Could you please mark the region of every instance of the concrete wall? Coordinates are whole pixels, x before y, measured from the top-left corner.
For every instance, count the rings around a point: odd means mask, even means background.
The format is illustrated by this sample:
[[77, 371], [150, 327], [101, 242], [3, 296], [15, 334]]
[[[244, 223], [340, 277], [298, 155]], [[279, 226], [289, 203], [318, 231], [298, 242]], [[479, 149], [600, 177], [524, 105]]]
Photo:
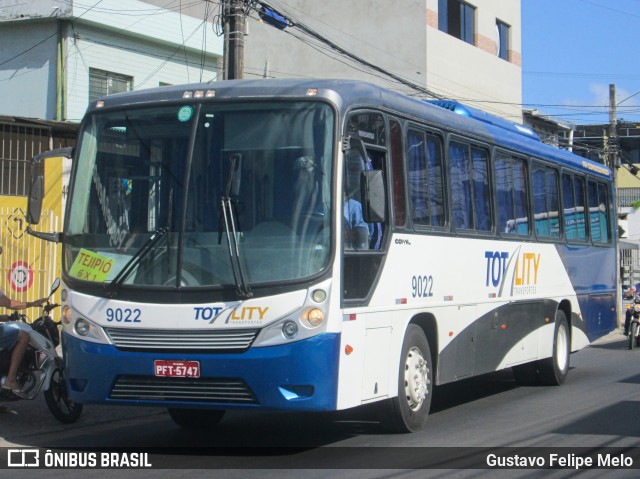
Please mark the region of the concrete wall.
[[[489, 112], [521, 123], [522, 82], [521, 77], [521, 24], [519, 0], [470, 0], [466, 2], [476, 7], [476, 36], [474, 46], [438, 30], [438, 0], [363, 0], [348, 2], [340, 0], [327, 0], [320, 2], [309, 0], [286, 0], [286, 6], [280, 12], [311, 27], [343, 48], [400, 76], [450, 98], [458, 99]], [[415, 92], [377, 73], [373, 73], [292, 29], [283, 32], [249, 18], [246, 45], [245, 77], [294, 77], [355, 78], [373, 82], [403, 92]], [[496, 18], [510, 25], [510, 60], [506, 61], [497, 57], [497, 39]]]
[[[56, 43], [57, 27], [54, 21], [30, 23], [29, 28], [24, 28], [25, 23], [15, 24], [0, 24], [0, 114], [12, 116], [21, 116], [53, 119], [55, 114], [56, 96], [55, 84], [56, 72]], [[27, 54], [22, 54], [26, 48], [34, 46]]]
[[[307, 0], [287, 0], [288, 9], [282, 12], [312, 28], [343, 48], [414, 82], [424, 83], [426, 49], [424, 0], [362, 0], [346, 2], [339, 0], [326, 0], [322, 2]], [[245, 77], [310, 77], [360, 79], [377, 83], [393, 89], [407, 92], [407, 88], [377, 73], [370, 73], [366, 68], [351, 61], [313, 40], [306, 44], [293, 36], [298, 34], [295, 29], [281, 31], [249, 18], [248, 23], [249, 34], [246, 38]]]

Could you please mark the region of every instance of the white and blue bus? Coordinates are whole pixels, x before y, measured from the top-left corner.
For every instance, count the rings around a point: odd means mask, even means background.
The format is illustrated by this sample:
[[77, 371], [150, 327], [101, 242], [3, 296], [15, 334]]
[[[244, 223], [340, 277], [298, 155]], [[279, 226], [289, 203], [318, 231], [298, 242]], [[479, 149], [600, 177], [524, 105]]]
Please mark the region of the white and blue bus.
[[[511, 367], [518, 383], [558, 385], [566, 379], [571, 354], [615, 328], [616, 267], [612, 175], [607, 167], [541, 143], [531, 130], [454, 102], [417, 100], [362, 82], [322, 80], [257, 80], [177, 86], [114, 95], [92, 102], [82, 123], [73, 163], [64, 232], [33, 233], [63, 243], [62, 337], [70, 397], [76, 402], [166, 407], [177, 424], [187, 427], [215, 425], [227, 409], [311, 411], [339, 410], [385, 400], [385, 420], [396, 431], [414, 431], [424, 426], [434, 386]], [[47, 175], [35, 174], [28, 219], [38, 222], [38, 197]]]

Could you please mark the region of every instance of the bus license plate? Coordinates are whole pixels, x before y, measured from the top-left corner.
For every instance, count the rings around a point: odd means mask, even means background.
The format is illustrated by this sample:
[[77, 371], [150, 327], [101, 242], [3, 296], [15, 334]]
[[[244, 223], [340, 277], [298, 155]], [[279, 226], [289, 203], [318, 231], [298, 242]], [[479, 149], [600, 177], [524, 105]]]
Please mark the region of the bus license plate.
[[154, 368], [155, 376], [160, 377], [196, 378], [200, 378], [200, 365], [198, 361], [186, 361], [164, 360], [154, 360]]

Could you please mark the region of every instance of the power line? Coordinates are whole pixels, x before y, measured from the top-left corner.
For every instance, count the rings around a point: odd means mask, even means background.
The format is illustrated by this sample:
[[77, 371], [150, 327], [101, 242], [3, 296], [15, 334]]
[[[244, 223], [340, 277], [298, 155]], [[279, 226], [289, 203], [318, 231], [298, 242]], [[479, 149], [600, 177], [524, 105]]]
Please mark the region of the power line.
[[[378, 73], [386, 76], [414, 90], [433, 98], [443, 99], [444, 97], [427, 88], [413, 82], [382, 68], [343, 48], [300, 21], [287, 19], [287, 27], [296, 28], [307, 35], [325, 44], [333, 50], [366, 67]], [[259, 14], [262, 12], [258, 7], [265, 7], [270, 9], [277, 13], [276, 9], [265, 2], [260, 2], [252, 1], [248, 6]]]
[[640, 15], [636, 15], [626, 11], [620, 10], [610, 7], [599, 4], [589, 0], [579, 0], [583, 3], [589, 4], [597, 7], [600, 8], [615, 12], [623, 15], [636, 18], [640, 18]]
[[617, 106], [620, 106], [620, 104], [634, 97], [639, 94], [640, 94], [640, 91], [637, 92], [626, 98], [617, 103]]

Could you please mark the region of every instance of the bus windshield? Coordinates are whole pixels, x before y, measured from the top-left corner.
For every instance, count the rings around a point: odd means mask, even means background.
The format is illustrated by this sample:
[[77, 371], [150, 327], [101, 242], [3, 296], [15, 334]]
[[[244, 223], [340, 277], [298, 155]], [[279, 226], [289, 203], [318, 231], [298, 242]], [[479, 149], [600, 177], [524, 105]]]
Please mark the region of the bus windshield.
[[80, 280], [149, 287], [184, 288], [238, 286], [237, 268], [248, 285], [297, 280], [321, 273], [329, 264], [331, 193], [334, 117], [330, 106], [319, 102], [243, 102], [218, 104], [209, 103], [125, 109], [94, 114], [83, 123], [69, 205], [65, 244], [65, 268], [69, 275]]

